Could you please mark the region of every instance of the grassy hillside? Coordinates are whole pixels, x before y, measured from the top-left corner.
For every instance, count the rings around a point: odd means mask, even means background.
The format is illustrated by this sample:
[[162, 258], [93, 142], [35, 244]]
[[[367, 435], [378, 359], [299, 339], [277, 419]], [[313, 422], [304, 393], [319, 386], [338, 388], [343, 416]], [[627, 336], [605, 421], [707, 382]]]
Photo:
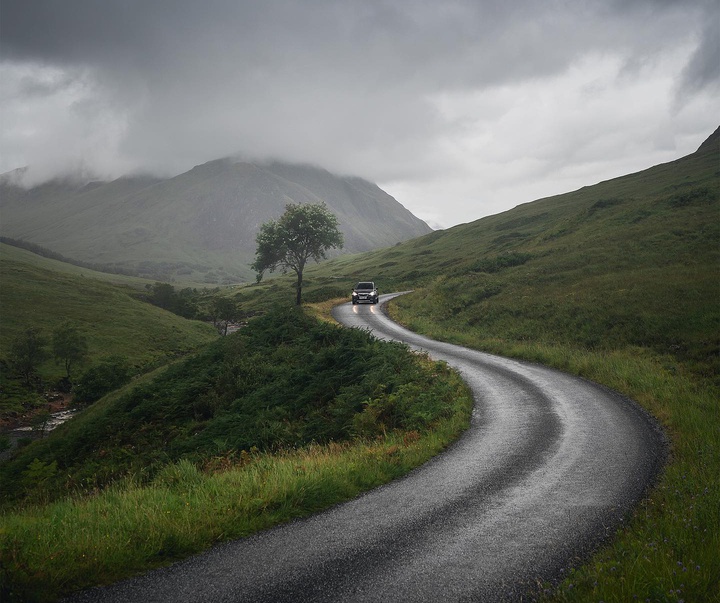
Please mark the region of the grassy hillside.
[[205, 548], [219, 540], [246, 535], [255, 530], [319, 510], [399, 476], [436, 454], [467, 426], [472, 402], [465, 384], [442, 363], [433, 363], [397, 344], [378, 341], [365, 331], [344, 329], [305, 316], [302, 311], [289, 306], [267, 313], [233, 336], [220, 339], [197, 354], [100, 401], [44, 439], [27, 446], [0, 467], [0, 500], [6, 511], [0, 520], [0, 592], [12, 600], [44, 600], [79, 588], [119, 578]]
[[397, 300], [398, 313], [415, 329], [430, 331], [441, 337], [484, 341], [535, 342], [605, 350], [634, 346], [669, 356], [711, 381], [720, 373], [718, 349], [720, 342], [720, 277], [720, 163], [716, 141], [714, 147], [673, 162], [566, 194], [522, 205], [508, 212], [421, 237], [410, 242], [360, 256], [342, 257], [309, 269], [307, 292], [310, 299], [319, 294], [347, 295], [353, 280], [374, 279], [383, 291], [415, 289], [417, 293]]
[[2, 328], [0, 332], [0, 353], [7, 353], [10, 340], [25, 326], [29, 325], [50, 331], [66, 320], [78, 324], [89, 340], [91, 356], [96, 358], [118, 354], [126, 356], [138, 367], [150, 365], [180, 356], [216, 338], [216, 331], [210, 326], [203, 323], [184, 320], [170, 313], [137, 300], [132, 292], [93, 278], [50, 270], [44, 265], [46, 261], [27, 261], [31, 254], [0, 244], [0, 304], [2, 308]]
[[567, 195], [530, 204], [503, 215], [450, 231], [427, 245], [419, 269], [443, 274], [421, 293], [398, 303], [410, 308], [414, 323], [423, 315], [436, 332], [461, 331], [474, 338], [547, 343], [608, 350], [637, 345], [670, 356], [710, 380], [720, 374], [718, 351], [720, 341], [719, 288], [720, 232], [719, 186], [717, 154], [709, 154], [654, 168], [636, 176], [611, 181]]
[[83, 278], [88, 278], [105, 283], [130, 287], [136, 289], [143, 289], [146, 285], [154, 282], [139, 277], [93, 270], [73, 264], [43, 256], [31, 250], [27, 250], [10, 244], [0, 243], [0, 260], [7, 260], [28, 265], [28, 267], [39, 268], [47, 272], [55, 272], [65, 275], [71, 275]]
[[[102, 275], [110, 280], [123, 281], [127, 284], [122, 286], [94, 278], [92, 272], [34, 255], [26, 251], [0, 244], [0, 360], [7, 360], [12, 340], [27, 327], [38, 328], [48, 339], [56, 328], [67, 321], [75, 325], [88, 342], [89, 352], [87, 361], [76, 368], [81, 371], [104, 358], [115, 356], [125, 357], [136, 373], [184, 355], [215, 339], [218, 335], [211, 326], [198, 322], [191, 322], [136, 299], [128, 285], [139, 285], [138, 280], [115, 275]], [[51, 381], [63, 375], [63, 368], [50, 359], [40, 365], [40, 375]], [[21, 399], [0, 391], [0, 413], [17, 411]], [[7, 367], [3, 366], [4, 379], [8, 378]]]

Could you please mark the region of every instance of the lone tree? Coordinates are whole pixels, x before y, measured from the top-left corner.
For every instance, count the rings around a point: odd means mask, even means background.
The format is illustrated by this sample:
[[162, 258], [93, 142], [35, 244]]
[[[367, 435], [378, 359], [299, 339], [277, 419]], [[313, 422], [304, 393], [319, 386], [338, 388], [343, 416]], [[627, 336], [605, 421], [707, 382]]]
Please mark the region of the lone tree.
[[296, 295], [296, 304], [301, 305], [302, 280], [304, 268], [310, 257], [317, 262], [326, 257], [326, 251], [331, 248], [342, 248], [344, 243], [342, 234], [338, 229], [337, 217], [329, 211], [324, 203], [316, 204], [291, 204], [286, 205], [285, 213], [276, 221], [272, 220], [263, 224], [256, 238], [257, 244], [256, 259], [252, 266], [257, 273], [257, 282], [261, 280], [265, 271], [273, 272], [280, 267], [284, 275], [289, 269], [297, 274]]
[[210, 314], [214, 325], [221, 335], [227, 335], [229, 323], [236, 319], [238, 315], [238, 309], [235, 303], [231, 300], [227, 298], [217, 298], [212, 302], [210, 309]]
[[77, 327], [66, 321], [52, 333], [52, 345], [53, 353], [57, 362], [63, 362], [66, 373], [66, 379], [70, 381], [71, 375], [71, 369], [74, 364], [82, 362], [88, 355], [88, 348], [87, 339], [82, 335]]
[[47, 341], [41, 334], [41, 330], [31, 327], [27, 327], [11, 342], [10, 357], [10, 361], [13, 368], [23, 376], [28, 387], [31, 387], [31, 379], [34, 375], [39, 364], [43, 362], [49, 355], [46, 349]]

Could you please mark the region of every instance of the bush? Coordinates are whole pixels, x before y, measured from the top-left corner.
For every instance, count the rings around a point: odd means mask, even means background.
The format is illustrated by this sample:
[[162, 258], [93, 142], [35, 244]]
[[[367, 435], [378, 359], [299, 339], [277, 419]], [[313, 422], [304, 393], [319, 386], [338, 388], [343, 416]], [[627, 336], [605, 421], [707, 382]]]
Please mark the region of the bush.
[[[248, 327], [229, 337], [218, 339], [197, 355], [165, 368], [155, 379], [141, 383], [96, 408], [93, 414], [69, 422], [61, 432], [37, 443], [0, 470], [0, 488], [9, 500], [33, 494], [20, 489], [16, 476], [36, 458], [49, 465], [58, 460], [58, 473], [43, 484], [43, 492], [71, 487], [83, 489], [101, 487], [130, 472], [143, 480], [172, 478], [162, 467], [184, 460], [197, 464], [218, 456], [232, 457], [253, 451], [271, 451], [341, 441], [398, 430], [426, 431], [445, 415], [454, 397], [448, 387], [448, 369], [410, 351], [403, 343], [379, 341], [365, 330], [343, 328], [310, 318], [297, 308], [279, 308], [250, 322]], [[91, 368], [83, 377], [76, 394], [81, 401], [91, 401], [128, 380], [127, 365], [119, 358]]]
[[78, 403], [90, 403], [96, 401], [106, 394], [129, 382], [130, 378], [130, 368], [126, 358], [117, 356], [113, 356], [86, 371], [74, 388], [74, 401]]

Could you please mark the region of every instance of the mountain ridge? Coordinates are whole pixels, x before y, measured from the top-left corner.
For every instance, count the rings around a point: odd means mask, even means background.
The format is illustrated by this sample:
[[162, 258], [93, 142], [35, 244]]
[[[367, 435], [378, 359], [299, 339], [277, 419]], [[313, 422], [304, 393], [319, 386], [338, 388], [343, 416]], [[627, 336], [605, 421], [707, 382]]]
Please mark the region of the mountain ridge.
[[276, 162], [256, 163], [225, 158], [207, 162], [170, 178], [147, 176], [126, 176], [107, 182], [57, 179], [26, 189], [17, 184], [23, 173], [17, 170], [0, 176], [0, 208], [3, 217], [0, 235], [33, 243], [72, 259], [161, 280], [198, 280], [218, 284], [253, 280], [254, 274], [250, 269], [255, 249], [255, 236], [262, 223], [280, 216], [287, 203], [324, 203], [336, 214], [345, 237], [345, 253], [356, 253], [387, 246], [431, 232], [431, 228], [375, 184], [358, 177], [336, 175], [315, 166]]

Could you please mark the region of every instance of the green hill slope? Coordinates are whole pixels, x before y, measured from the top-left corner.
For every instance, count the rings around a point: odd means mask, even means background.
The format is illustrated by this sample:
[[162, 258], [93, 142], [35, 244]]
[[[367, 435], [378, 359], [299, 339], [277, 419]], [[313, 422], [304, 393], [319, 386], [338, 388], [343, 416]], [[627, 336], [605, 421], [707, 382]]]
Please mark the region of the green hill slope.
[[[125, 356], [137, 371], [169, 361], [215, 339], [217, 335], [212, 327], [201, 322], [189, 321], [136, 299], [131, 289], [92, 278], [90, 271], [84, 270], [75, 275], [76, 268], [0, 243], [0, 358], [7, 358], [12, 339], [27, 327], [40, 328], [48, 338], [53, 330], [68, 320], [76, 325], [88, 340], [90, 357], [93, 362], [114, 355]], [[44, 375], [52, 375], [62, 371], [49, 360], [43, 367]], [[124, 279], [113, 274], [112, 279]]]
[[338, 258], [308, 271], [309, 283], [343, 292], [356, 279], [374, 279], [383, 290], [418, 289], [415, 294], [396, 301], [413, 328], [430, 329], [438, 336], [526, 342], [539, 342], [605, 349], [638, 346], [669, 354], [709, 377], [720, 373], [718, 361], [720, 282], [720, 157], [717, 131], [696, 153], [676, 161], [565, 194], [525, 204], [507, 212], [419, 238], [390, 248], [360, 256]]

